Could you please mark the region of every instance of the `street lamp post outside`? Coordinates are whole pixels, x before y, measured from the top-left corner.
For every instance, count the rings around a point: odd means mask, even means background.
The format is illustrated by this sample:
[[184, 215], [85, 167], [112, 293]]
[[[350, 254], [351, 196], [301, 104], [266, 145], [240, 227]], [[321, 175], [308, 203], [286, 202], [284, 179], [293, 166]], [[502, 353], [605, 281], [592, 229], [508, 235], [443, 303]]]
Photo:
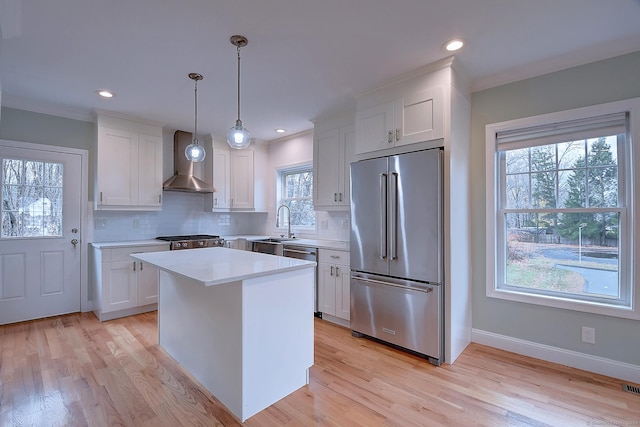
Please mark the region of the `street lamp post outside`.
[[588, 225], [586, 223], [582, 223], [580, 224], [579, 225], [579, 260], [580, 264], [582, 260], [582, 229]]

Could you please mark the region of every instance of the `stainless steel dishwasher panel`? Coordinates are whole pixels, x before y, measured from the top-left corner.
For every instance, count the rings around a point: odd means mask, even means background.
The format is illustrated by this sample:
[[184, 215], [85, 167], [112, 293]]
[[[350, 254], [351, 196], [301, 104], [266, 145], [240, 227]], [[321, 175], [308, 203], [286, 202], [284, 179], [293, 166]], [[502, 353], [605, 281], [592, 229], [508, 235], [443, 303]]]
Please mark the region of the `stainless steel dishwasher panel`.
[[[318, 252], [317, 248], [303, 246], [291, 245], [287, 243], [284, 245], [283, 252], [283, 256], [317, 262], [317, 256]], [[316, 266], [315, 276], [314, 281], [314, 286], [315, 290], [314, 295], [314, 313], [317, 317], [321, 317], [318, 308], [318, 267]]]
[[368, 274], [352, 272], [350, 284], [351, 288], [350, 326], [356, 336], [362, 334], [399, 346], [428, 357], [431, 363], [438, 365], [444, 360], [442, 312], [442, 291], [441, 286]]

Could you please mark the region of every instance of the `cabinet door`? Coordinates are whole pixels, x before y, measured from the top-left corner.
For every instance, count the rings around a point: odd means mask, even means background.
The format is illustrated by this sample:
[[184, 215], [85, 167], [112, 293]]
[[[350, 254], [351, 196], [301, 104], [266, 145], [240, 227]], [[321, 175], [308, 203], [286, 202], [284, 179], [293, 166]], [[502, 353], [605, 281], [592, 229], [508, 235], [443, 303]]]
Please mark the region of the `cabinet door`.
[[106, 263], [102, 265], [103, 271], [103, 275], [102, 302], [103, 300], [102, 312], [107, 312], [131, 308], [137, 306], [137, 284], [136, 271], [134, 271], [134, 260], [129, 261], [121, 261]]
[[138, 261], [136, 262], [137, 268], [137, 288], [138, 292], [137, 305], [140, 306], [159, 302], [158, 301], [159, 270], [151, 265]]
[[394, 146], [394, 102], [389, 102], [358, 112], [356, 116], [357, 134], [355, 153], [359, 154], [386, 149]]
[[213, 194], [213, 209], [228, 209], [230, 206], [230, 152], [227, 150], [217, 148], [213, 150], [213, 184], [215, 191]]
[[138, 135], [134, 132], [109, 128], [100, 128], [98, 136], [99, 140], [97, 154], [98, 162], [97, 166], [98, 192], [96, 196], [99, 206], [130, 206], [138, 204]]
[[149, 135], [141, 133], [138, 137], [138, 184], [138, 206], [161, 206], [162, 200], [162, 138], [158, 136]]
[[232, 174], [231, 175], [231, 208], [238, 209], [254, 209], [254, 151], [246, 150], [241, 151], [235, 151], [231, 153]]
[[335, 306], [336, 317], [348, 320], [350, 319], [350, 274], [349, 267], [344, 265], [336, 265], [336, 308]]
[[335, 316], [336, 314], [336, 308], [335, 303], [336, 299], [336, 283], [334, 275], [335, 269], [334, 264], [324, 263], [319, 263], [318, 282], [319, 280], [318, 299], [318, 306], [320, 312]]
[[338, 165], [340, 176], [338, 190], [338, 204], [341, 206], [349, 207], [350, 203], [350, 162], [353, 160], [356, 134], [354, 126], [343, 128], [340, 129], [340, 136], [341, 144], [340, 148], [341, 152], [340, 160]]
[[443, 86], [436, 86], [436, 87], [403, 97], [396, 101], [395, 108], [395, 145], [404, 145], [427, 141], [444, 137], [444, 121]]
[[315, 136], [314, 141], [314, 160], [313, 164], [314, 168], [313, 175], [314, 181], [313, 185], [314, 195], [314, 207], [321, 207], [332, 206], [338, 203], [339, 199], [338, 195], [339, 189], [344, 186], [340, 182], [343, 178], [344, 173], [340, 163], [344, 159], [343, 148], [340, 139], [340, 133], [339, 129], [334, 129], [322, 132]]

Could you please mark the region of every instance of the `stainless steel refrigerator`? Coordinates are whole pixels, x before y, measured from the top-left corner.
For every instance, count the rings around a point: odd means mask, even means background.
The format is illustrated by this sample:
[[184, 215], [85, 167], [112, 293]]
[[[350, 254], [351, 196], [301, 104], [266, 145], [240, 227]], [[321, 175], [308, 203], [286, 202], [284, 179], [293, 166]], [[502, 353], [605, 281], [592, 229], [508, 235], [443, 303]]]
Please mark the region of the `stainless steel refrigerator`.
[[433, 364], [438, 365], [444, 361], [443, 326], [443, 293], [442, 149], [433, 149], [355, 162], [351, 164], [351, 227], [350, 250], [351, 280], [350, 325], [354, 336], [366, 335], [406, 349], [425, 357]]

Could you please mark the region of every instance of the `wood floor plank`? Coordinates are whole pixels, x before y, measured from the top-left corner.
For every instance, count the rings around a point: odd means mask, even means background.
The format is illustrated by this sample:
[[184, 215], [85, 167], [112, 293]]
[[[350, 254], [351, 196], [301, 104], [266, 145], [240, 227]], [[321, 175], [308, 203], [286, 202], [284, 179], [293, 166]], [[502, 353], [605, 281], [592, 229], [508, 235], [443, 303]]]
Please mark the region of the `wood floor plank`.
[[[315, 363], [310, 372], [310, 383], [247, 420], [244, 425], [256, 427], [321, 425], [326, 426], [526, 426], [631, 425], [640, 424], [640, 397], [621, 390], [623, 381], [471, 343], [454, 365], [435, 367], [415, 356], [370, 340], [351, 337], [350, 330], [315, 318]], [[168, 426], [238, 426], [243, 425], [214, 397], [160, 347], [157, 340], [157, 313], [153, 312], [101, 323], [92, 313], [75, 314], [0, 326], [0, 426]]]

